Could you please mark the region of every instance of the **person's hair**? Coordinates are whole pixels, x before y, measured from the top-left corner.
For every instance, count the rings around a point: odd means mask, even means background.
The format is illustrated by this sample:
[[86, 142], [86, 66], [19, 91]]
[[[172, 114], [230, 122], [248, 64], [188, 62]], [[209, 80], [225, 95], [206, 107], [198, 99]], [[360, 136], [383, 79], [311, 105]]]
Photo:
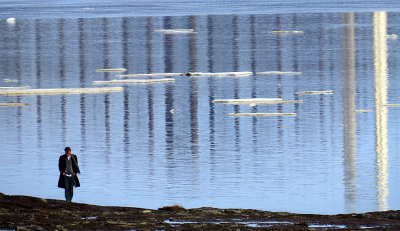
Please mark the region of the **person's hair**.
[[64, 148], [65, 153], [68, 153], [68, 151], [71, 151], [71, 148], [69, 147], [65, 147], [65, 150]]

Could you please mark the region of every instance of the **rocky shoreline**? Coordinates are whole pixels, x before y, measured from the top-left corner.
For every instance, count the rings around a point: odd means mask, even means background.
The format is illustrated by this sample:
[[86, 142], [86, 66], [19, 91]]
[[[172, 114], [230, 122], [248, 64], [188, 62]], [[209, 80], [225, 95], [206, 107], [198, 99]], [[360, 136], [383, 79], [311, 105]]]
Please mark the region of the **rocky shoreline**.
[[79, 203], [70, 203], [64, 201], [25, 196], [11, 196], [0, 193], [0, 230], [367, 230], [400, 230], [400, 210], [357, 214], [321, 215], [287, 213], [283, 212], [272, 212], [248, 209], [220, 209], [207, 207], [192, 209], [186, 209], [180, 206], [171, 206], [160, 208], [156, 210], [127, 207], [98, 206]]

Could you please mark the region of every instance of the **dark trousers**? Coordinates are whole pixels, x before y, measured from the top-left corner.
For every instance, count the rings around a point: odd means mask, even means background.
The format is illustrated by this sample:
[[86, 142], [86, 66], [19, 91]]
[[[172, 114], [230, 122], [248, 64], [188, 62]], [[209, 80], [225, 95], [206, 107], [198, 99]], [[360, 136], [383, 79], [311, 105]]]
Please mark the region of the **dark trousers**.
[[69, 176], [64, 175], [65, 183], [65, 195], [66, 201], [67, 201], [71, 202], [73, 195], [73, 186], [75, 185], [74, 176], [69, 177]]

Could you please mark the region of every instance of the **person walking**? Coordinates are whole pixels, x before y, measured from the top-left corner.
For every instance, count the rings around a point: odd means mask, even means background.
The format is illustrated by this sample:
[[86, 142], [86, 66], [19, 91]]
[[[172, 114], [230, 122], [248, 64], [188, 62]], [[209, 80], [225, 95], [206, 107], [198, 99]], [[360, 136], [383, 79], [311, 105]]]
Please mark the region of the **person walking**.
[[58, 183], [58, 187], [66, 189], [65, 190], [65, 197], [67, 202], [71, 202], [73, 195], [73, 187], [79, 187], [80, 183], [76, 173], [80, 173], [77, 156], [73, 154], [71, 154], [71, 148], [69, 147], [65, 147], [64, 152], [65, 150], [65, 154], [60, 156], [59, 159], [59, 165], [58, 163], [60, 174]]

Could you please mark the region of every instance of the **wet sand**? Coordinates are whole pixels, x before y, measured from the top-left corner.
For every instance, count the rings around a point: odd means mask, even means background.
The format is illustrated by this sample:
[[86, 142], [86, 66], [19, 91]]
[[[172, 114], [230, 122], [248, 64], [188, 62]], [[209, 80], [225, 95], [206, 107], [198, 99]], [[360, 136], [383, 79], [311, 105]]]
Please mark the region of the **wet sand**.
[[322, 215], [306, 214], [298, 214], [282, 212], [272, 212], [248, 209], [220, 209], [207, 207], [192, 209], [186, 209], [180, 206], [171, 206], [160, 208], [156, 210], [128, 207], [99, 206], [80, 203], [71, 203], [60, 200], [47, 199], [25, 196], [11, 196], [0, 193], [0, 230], [367, 230], [400, 230], [400, 210], [357, 214]]

